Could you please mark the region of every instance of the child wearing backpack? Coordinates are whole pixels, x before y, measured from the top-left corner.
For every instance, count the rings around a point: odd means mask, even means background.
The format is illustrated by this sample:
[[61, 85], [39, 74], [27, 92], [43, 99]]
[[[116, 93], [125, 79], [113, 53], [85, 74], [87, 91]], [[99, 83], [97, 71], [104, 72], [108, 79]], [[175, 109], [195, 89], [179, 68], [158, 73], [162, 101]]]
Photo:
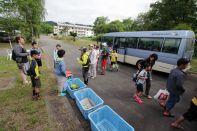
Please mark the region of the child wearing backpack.
[[36, 63], [36, 59], [40, 58], [39, 57], [39, 52], [35, 51], [37, 50], [32, 50], [31, 53], [31, 60], [30, 69], [28, 70], [31, 80], [33, 90], [33, 94], [32, 99], [35, 100], [40, 100], [41, 98], [39, 92], [40, 94], [40, 89], [39, 89], [41, 86], [40, 76], [37, 61]]
[[143, 102], [140, 98], [143, 92], [143, 87], [148, 77], [147, 76], [147, 72], [151, 69], [151, 65], [149, 64], [145, 64], [144, 69], [140, 71], [141, 70], [138, 70], [137, 74], [138, 72], [136, 83], [136, 92], [133, 97], [137, 103], [142, 104]]
[[37, 44], [34, 40], [32, 43], [32, 47], [31, 51], [34, 50], [35, 50], [39, 53], [38, 57], [39, 55], [38, 59], [35, 59], [38, 65], [39, 69], [39, 72], [42, 66], [42, 62], [41, 57], [42, 50], [38, 47], [38, 42]]

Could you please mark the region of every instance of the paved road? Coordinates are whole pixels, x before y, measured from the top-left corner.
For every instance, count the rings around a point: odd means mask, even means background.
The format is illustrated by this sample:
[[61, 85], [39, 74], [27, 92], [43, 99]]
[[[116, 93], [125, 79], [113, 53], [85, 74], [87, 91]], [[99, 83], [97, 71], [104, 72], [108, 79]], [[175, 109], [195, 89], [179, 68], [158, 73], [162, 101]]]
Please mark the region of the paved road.
[[[132, 97], [135, 91], [135, 87], [133, 83], [130, 78], [132, 73], [135, 72], [135, 68], [130, 65], [124, 64], [120, 64], [120, 71], [116, 72], [109, 72], [104, 76], [98, 75], [97, 79], [91, 79], [89, 83], [89, 87], [93, 89], [104, 101], [106, 105], [108, 105], [113, 109], [121, 116], [130, 124], [134, 127], [136, 131], [174, 131], [169, 125], [176, 118], [166, 118], [161, 115], [162, 110], [158, 104], [155, 100], [149, 100], [143, 97], [144, 104], [140, 105], [133, 101]], [[70, 44], [66, 44], [60, 41], [54, 40], [46, 36], [42, 36], [40, 40], [42, 44], [48, 47], [47, 49], [52, 51], [56, 44], [61, 44], [66, 51], [65, 61], [68, 69], [73, 72], [75, 77], [81, 78], [81, 69], [80, 65], [76, 62], [76, 58], [79, 57], [80, 53], [78, 49]], [[192, 75], [188, 75], [186, 79], [187, 79], [185, 83], [186, 92], [183, 97], [180, 103], [177, 104], [173, 111], [177, 116], [181, 114], [186, 111], [189, 105], [191, 99], [193, 95], [194, 88], [197, 88], [195, 81], [197, 76]], [[156, 72], [153, 73], [153, 78], [151, 91], [151, 95], [154, 95], [160, 88], [164, 88], [167, 78], [167, 74]], [[197, 122], [190, 123], [185, 121], [184, 126], [186, 131], [195, 131]], [[79, 119], [83, 126], [84, 130], [89, 130], [89, 126], [81, 116], [82, 115], [77, 115]], [[71, 105], [76, 114], [80, 114], [76, 106], [73, 101], [68, 98]]]

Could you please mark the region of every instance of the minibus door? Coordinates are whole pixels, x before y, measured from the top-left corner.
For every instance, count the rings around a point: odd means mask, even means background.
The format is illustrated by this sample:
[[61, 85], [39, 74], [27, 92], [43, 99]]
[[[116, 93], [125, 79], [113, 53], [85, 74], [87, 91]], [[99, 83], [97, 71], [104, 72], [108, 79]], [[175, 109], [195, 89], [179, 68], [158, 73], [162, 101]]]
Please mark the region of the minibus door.
[[126, 48], [124, 47], [120, 48], [117, 49], [118, 57], [118, 61], [124, 63], [125, 61], [126, 52]]
[[115, 41], [114, 47], [118, 54], [118, 61], [124, 63], [125, 61], [126, 47], [125, 49], [126, 45], [125, 47], [126, 42], [126, 38], [116, 38]]

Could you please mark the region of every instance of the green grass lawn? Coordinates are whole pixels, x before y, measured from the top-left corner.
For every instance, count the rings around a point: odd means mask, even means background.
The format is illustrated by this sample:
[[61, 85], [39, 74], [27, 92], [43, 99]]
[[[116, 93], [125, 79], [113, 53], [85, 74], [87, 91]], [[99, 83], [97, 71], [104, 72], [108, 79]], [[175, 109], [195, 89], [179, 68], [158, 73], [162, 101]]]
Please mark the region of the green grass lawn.
[[[0, 49], [3, 48], [11, 48], [9, 43], [4, 43], [0, 42]], [[26, 41], [25, 48], [28, 49], [32, 48], [32, 47], [31, 43], [27, 42]], [[14, 44], [16, 43], [12, 42], [12, 46], [14, 46]]]
[[8, 43], [4, 43], [0, 42], [0, 48], [10, 48], [10, 44]]
[[[1, 90], [0, 93], [0, 131], [17, 130], [50, 130], [49, 120], [46, 108], [44, 96], [42, 100], [38, 101], [33, 101], [31, 100], [32, 90], [31, 85], [22, 85], [19, 74], [16, 64], [12, 61], [7, 61], [5, 57], [0, 57], [0, 79], [9, 79], [10, 77], [14, 77], [16, 78], [16, 82], [13, 88], [11, 89], [5, 90]], [[45, 92], [51, 88], [49, 87], [55, 83], [52, 83], [49, 77], [48, 69], [45, 63], [41, 71], [46, 73], [41, 74], [41, 80], [42, 84], [41, 91], [41, 95], [44, 95], [44, 91]]]
[[83, 46], [88, 47], [88, 45], [93, 44], [97, 45], [97, 42], [95, 41], [93, 41], [87, 38], [79, 38], [75, 40], [77, 41], [73, 41], [73, 37], [69, 36], [62, 36], [64, 37], [58, 36], [60, 37], [57, 36], [52, 37], [55, 39], [64, 41], [65, 43], [74, 45], [78, 47], [79, 47]]
[[193, 57], [191, 64], [192, 67], [190, 71], [193, 72], [197, 73], [197, 57]]

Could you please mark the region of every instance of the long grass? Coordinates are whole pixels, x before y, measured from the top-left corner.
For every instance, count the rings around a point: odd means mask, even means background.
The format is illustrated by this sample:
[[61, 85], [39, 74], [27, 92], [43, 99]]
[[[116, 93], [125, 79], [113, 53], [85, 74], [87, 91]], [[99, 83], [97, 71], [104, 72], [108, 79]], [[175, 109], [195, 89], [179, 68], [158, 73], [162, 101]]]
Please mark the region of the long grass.
[[191, 65], [192, 67], [190, 71], [193, 72], [197, 73], [197, 57], [194, 57], [192, 60]]

